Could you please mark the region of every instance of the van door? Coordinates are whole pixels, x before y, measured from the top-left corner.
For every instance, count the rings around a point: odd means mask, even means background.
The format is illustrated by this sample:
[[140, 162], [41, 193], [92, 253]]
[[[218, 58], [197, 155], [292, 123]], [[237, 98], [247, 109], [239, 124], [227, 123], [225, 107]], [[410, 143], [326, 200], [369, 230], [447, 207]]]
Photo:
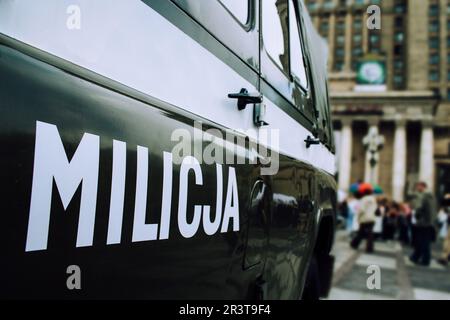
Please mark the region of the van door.
[[[215, 37], [227, 46], [241, 61], [240, 63], [233, 62], [232, 67], [238, 72], [242, 72], [243, 67], [256, 76], [259, 72], [260, 67], [259, 58], [259, 0], [217, 0], [200, 2], [196, 0], [174, 0], [174, 2], [201, 24]], [[252, 177], [248, 180], [249, 184], [246, 188], [247, 207], [242, 222], [245, 233], [244, 257], [242, 265], [248, 276], [253, 274], [259, 277], [262, 273], [265, 265], [268, 242], [268, 227], [271, 210], [270, 204], [271, 198], [270, 177], [262, 177], [258, 166], [260, 163], [254, 168]], [[249, 146], [249, 152], [254, 155], [255, 164], [262, 159], [267, 159], [268, 154], [266, 151], [264, 142], [270, 139], [264, 126], [255, 123], [255, 106], [250, 102], [245, 108], [240, 111], [234, 107], [228, 107], [222, 117], [249, 117], [250, 122], [242, 123], [235, 122], [230, 124], [230, 128], [240, 128], [245, 130], [248, 137], [257, 143], [263, 140], [263, 148], [258, 145]], [[260, 89], [259, 76], [258, 81], [251, 86], [243, 87], [234, 86], [235, 96], [239, 95], [241, 90], [245, 90], [250, 94], [260, 95]], [[219, 90], [226, 90], [230, 93], [231, 88], [225, 82], [219, 86]], [[238, 103], [231, 100], [230, 103]], [[262, 288], [256, 288], [257, 292]], [[219, 19], [221, 23], [217, 23]]]
[[[314, 175], [320, 165], [319, 160], [326, 150], [317, 145], [316, 115], [312, 98], [312, 87], [309, 67], [305, 52], [305, 46], [300, 35], [301, 25], [298, 13], [297, 1], [289, 0], [263, 0], [261, 4], [261, 90], [266, 103], [268, 128], [279, 131], [280, 168], [278, 174], [272, 180], [273, 205], [270, 229], [269, 248], [265, 277], [268, 282], [268, 298], [278, 297], [282, 299], [297, 299], [300, 293], [306, 269], [312, 244], [311, 234], [316, 210], [315, 205], [315, 184]], [[309, 145], [312, 140], [316, 145]]]
[[[192, 1], [118, 1], [108, 5], [100, 1], [75, 1], [82, 11], [81, 29], [66, 28], [67, 1], [34, 3], [20, 1], [0, 2], [0, 72], [2, 84], [0, 95], [5, 116], [0, 121], [0, 139], [13, 146], [2, 160], [6, 173], [5, 184], [10, 186], [5, 212], [12, 212], [1, 231], [8, 264], [0, 269], [9, 276], [0, 296], [24, 297], [119, 298], [222, 298], [235, 299], [247, 297], [249, 283], [257, 278], [257, 268], [243, 269], [249, 222], [247, 215], [252, 187], [260, 177], [259, 168], [247, 161], [253, 156], [248, 147], [239, 147], [237, 139], [259, 140], [253, 119], [253, 103], [238, 109], [238, 99], [227, 97], [244, 89], [251, 93], [259, 92], [259, 49], [257, 1], [247, 7], [249, 20], [255, 22], [251, 29], [241, 25], [227, 1], [201, 1], [211, 7], [208, 13], [196, 14], [201, 8]], [[51, 216], [47, 239], [37, 232], [47, 245], [40, 251], [26, 252], [27, 233], [33, 177], [35, 145], [43, 146], [42, 127], [58, 141], [58, 161], [69, 161], [87, 136], [95, 148], [82, 155], [98, 157], [87, 163], [98, 171], [98, 180], [91, 179], [90, 186], [98, 187], [97, 203], [82, 201], [83, 212], [89, 212], [88, 224], [80, 222], [80, 235], [88, 235], [83, 248], [76, 247], [81, 191], [86, 194], [85, 183], [77, 190], [79, 179], [66, 179], [67, 169], [57, 183], [66, 185], [61, 202], [58, 187], [48, 186], [52, 196], [43, 210]], [[184, 170], [169, 157], [179, 141], [173, 139], [180, 130], [194, 137], [192, 146], [200, 164]], [[224, 142], [229, 131], [233, 141], [224, 148], [231, 153], [235, 161], [218, 166], [205, 160], [200, 153], [212, 144], [201, 136], [210, 129], [208, 138], [218, 144]], [[207, 234], [203, 224], [197, 222], [215, 218], [214, 213], [227, 206], [227, 192], [229, 206], [239, 206], [239, 225], [230, 224]], [[87, 290], [69, 291], [56, 275], [65, 273], [70, 262], [87, 269], [83, 284]], [[180, 211], [186, 215], [184, 223], [198, 232], [181, 233], [179, 229]], [[211, 19], [220, 20], [224, 30], [210, 29]], [[225, 30], [237, 30], [232, 39], [224, 38]], [[197, 207], [208, 208], [194, 224], [193, 217], [199, 217]], [[36, 270], [32, 274], [25, 272], [29, 268]], [[22, 89], [28, 88], [25, 100]], [[60, 18], [48, 19], [49, 14]], [[110, 196], [117, 193], [124, 198]], [[123, 219], [111, 219], [117, 215]]]

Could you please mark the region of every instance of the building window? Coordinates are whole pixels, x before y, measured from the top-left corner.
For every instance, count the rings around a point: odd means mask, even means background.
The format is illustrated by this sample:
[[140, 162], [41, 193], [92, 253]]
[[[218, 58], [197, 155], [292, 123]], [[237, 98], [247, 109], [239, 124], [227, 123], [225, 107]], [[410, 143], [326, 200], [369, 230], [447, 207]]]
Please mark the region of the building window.
[[335, 70], [338, 71], [342, 71], [343, 69], [343, 63], [341, 62], [336, 62], [335, 65]]
[[[431, 37], [429, 40], [429, 47], [433, 49], [437, 49], [439, 46], [439, 39], [436, 37]], [[450, 38], [447, 39], [450, 40]]]
[[437, 4], [431, 4], [429, 7], [429, 15], [433, 17], [439, 15], [439, 5]]
[[394, 68], [397, 69], [403, 69], [404, 64], [402, 60], [394, 60]]
[[363, 50], [362, 52], [362, 48], [358, 47], [355, 47], [352, 51], [353, 56], [359, 57], [362, 56]]
[[398, 15], [395, 19], [395, 27], [401, 28], [402, 26], [403, 28], [403, 17], [399, 16]]
[[439, 72], [436, 70], [431, 70], [429, 73], [429, 80], [433, 82], [435, 82], [439, 81]]
[[394, 55], [402, 55], [403, 53], [403, 46], [399, 45], [395, 45], [397, 46], [394, 46]]
[[429, 63], [432, 65], [438, 65], [439, 63], [439, 55], [437, 54], [431, 54], [430, 56]]
[[345, 54], [344, 49], [340, 48], [337, 48], [336, 51], [336, 56], [340, 58], [343, 58]]
[[332, 0], [326, 0], [324, 3], [324, 8], [327, 9], [332, 9], [334, 6], [334, 1]]
[[318, 4], [313, 0], [309, 0], [307, 6], [307, 7], [309, 11], [313, 11], [317, 9], [318, 8]]
[[353, 37], [353, 41], [356, 45], [357, 44], [361, 43], [362, 39], [362, 36], [358, 34], [355, 34]]
[[320, 27], [320, 31], [323, 36], [326, 35], [328, 35], [329, 28], [329, 24], [328, 20], [324, 20], [321, 24]]
[[438, 20], [434, 20], [430, 22], [429, 27], [429, 31], [433, 33], [434, 32], [439, 32], [439, 22]]
[[394, 7], [394, 12], [398, 14], [401, 14], [406, 12], [406, 6], [404, 2], [402, 1], [397, 3], [396, 3]]
[[337, 30], [342, 31], [346, 30], [345, 29], [345, 21], [340, 20], [342, 21], [338, 21], [336, 26]]
[[370, 40], [371, 44], [377, 44], [379, 42], [380, 38], [381, 37], [377, 34], [371, 34], [370, 36]]
[[394, 80], [395, 87], [396, 85], [397, 87], [403, 84], [403, 76], [401, 75], [395, 75], [393, 80]]
[[403, 42], [404, 40], [404, 33], [402, 32], [396, 32], [395, 35], [395, 41], [398, 42]]

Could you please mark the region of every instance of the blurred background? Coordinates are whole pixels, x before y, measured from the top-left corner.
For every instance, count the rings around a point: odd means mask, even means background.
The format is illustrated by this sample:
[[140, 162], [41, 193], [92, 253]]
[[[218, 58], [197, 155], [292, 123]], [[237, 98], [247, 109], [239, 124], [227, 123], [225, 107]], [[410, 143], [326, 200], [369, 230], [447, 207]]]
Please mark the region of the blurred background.
[[[448, 232], [448, 207], [444, 202], [445, 195], [450, 193], [450, 0], [304, 0], [318, 32], [328, 42], [329, 89], [333, 115], [337, 156], [336, 166], [339, 187], [340, 223], [335, 250], [337, 261], [331, 299], [450, 299], [450, 271], [447, 265], [445, 249]], [[433, 222], [436, 233], [432, 248], [432, 259], [428, 266], [417, 265], [409, 260], [414, 244], [414, 212], [415, 184], [419, 181], [425, 182], [436, 203]], [[357, 191], [362, 181], [371, 184], [378, 199], [377, 219], [374, 230], [376, 236], [374, 253], [368, 254], [362, 249], [354, 250], [348, 245], [359, 229], [354, 212], [360, 197]], [[369, 290], [366, 285], [367, 265], [378, 264], [381, 269], [381, 290]]]

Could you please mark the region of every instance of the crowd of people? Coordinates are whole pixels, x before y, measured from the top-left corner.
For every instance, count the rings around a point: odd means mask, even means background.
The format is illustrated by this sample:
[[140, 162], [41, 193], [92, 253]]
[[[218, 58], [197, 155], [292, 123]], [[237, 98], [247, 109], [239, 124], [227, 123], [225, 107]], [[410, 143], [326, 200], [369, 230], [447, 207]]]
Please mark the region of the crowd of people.
[[378, 190], [367, 183], [359, 183], [351, 189], [349, 194], [340, 204], [340, 214], [345, 222], [345, 227], [351, 236], [350, 246], [354, 249], [358, 249], [362, 241], [366, 238], [366, 252], [371, 253], [375, 250], [374, 240], [389, 241], [398, 240], [404, 245], [413, 247], [413, 252], [409, 259], [414, 263], [425, 266], [431, 265], [431, 250], [432, 242], [443, 241], [443, 251], [437, 262], [447, 265], [450, 258], [450, 194], [446, 195], [443, 200], [438, 203], [432, 193], [427, 190], [427, 184], [419, 181], [415, 186], [415, 193], [410, 201], [401, 203], [389, 199]]

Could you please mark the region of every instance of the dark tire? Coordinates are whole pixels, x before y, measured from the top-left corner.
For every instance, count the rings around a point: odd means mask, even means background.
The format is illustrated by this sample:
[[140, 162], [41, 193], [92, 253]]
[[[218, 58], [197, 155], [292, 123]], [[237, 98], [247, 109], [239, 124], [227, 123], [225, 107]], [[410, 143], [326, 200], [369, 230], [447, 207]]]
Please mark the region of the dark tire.
[[318, 265], [316, 256], [313, 255], [310, 262], [307, 276], [304, 289], [303, 291], [302, 300], [312, 301], [320, 299], [320, 278]]

